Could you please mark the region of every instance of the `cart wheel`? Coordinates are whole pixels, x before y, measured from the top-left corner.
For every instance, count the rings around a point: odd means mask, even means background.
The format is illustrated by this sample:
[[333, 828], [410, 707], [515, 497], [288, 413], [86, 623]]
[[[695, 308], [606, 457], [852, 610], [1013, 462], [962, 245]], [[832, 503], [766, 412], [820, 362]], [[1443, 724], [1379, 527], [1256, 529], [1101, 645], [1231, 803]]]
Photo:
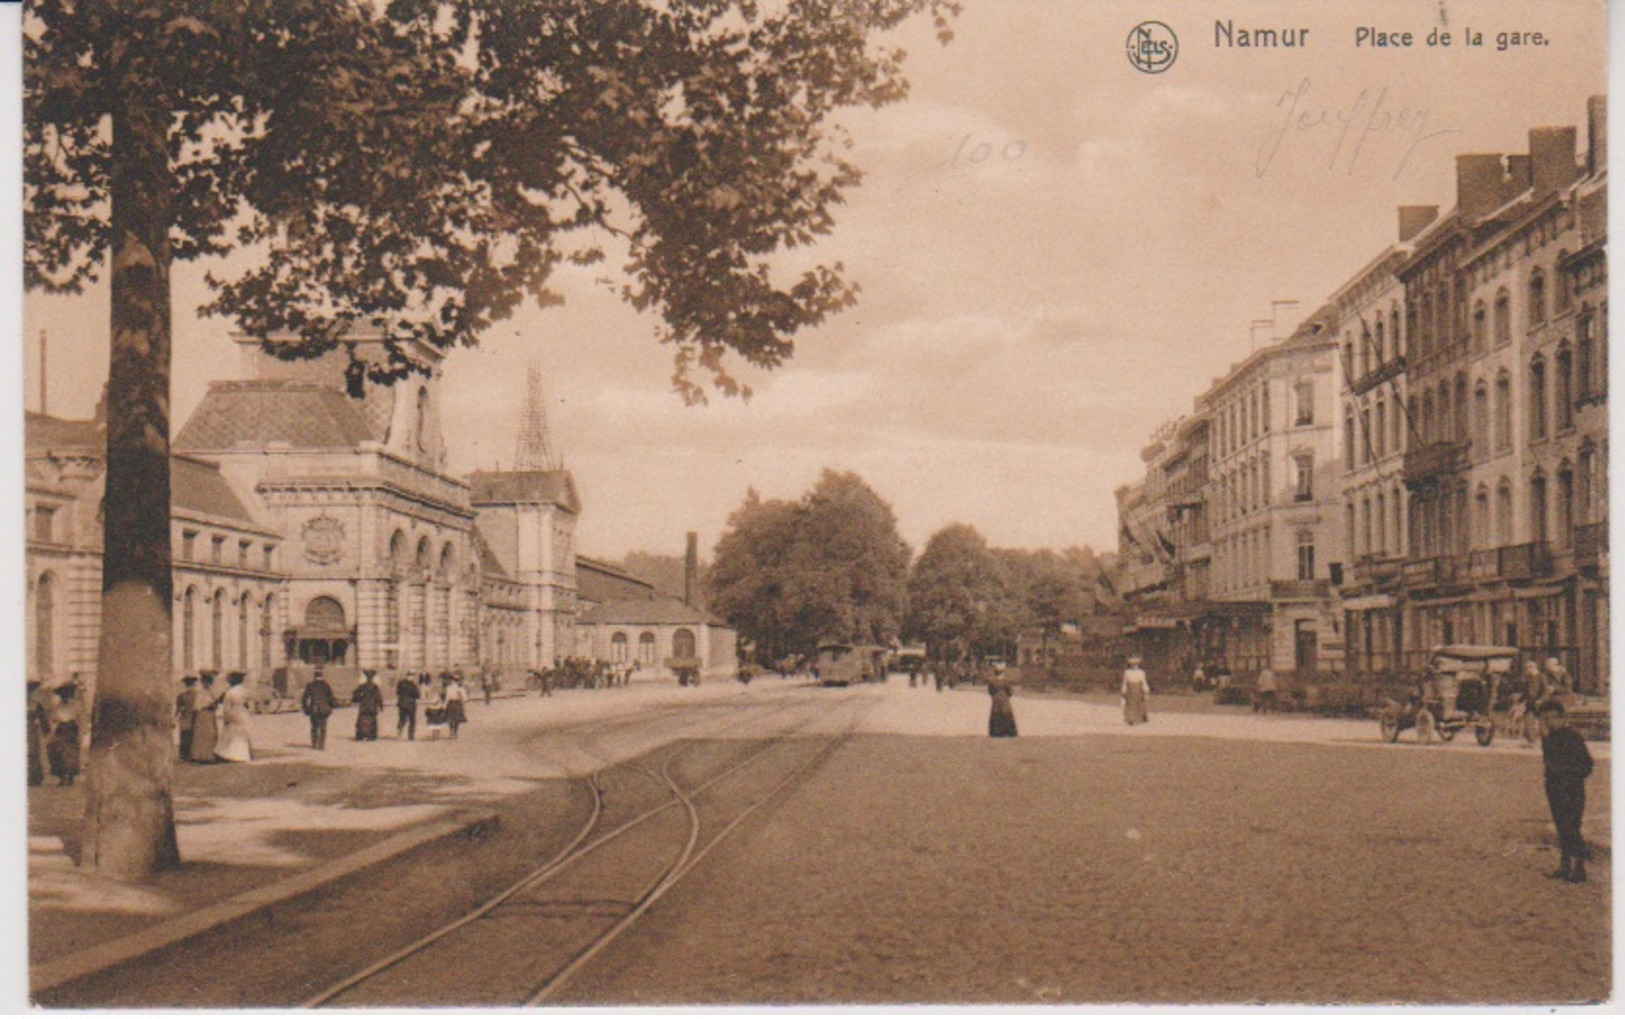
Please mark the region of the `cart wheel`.
[[1492, 744], [1495, 733], [1495, 722], [1491, 719], [1479, 724], [1475, 729], [1475, 734], [1478, 744], [1483, 747], [1487, 747]]
[[1453, 727], [1439, 726], [1436, 731], [1440, 739], [1446, 743], [1452, 742], [1459, 730]]
[[1438, 733], [1434, 717], [1430, 711], [1424, 708], [1418, 711], [1415, 723], [1419, 742], [1425, 745], [1433, 742]]
[[1383, 739], [1388, 742], [1393, 743], [1397, 741], [1401, 728], [1397, 714], [1391, 711], [1384, 711], [1379, 718], [1380, 731]]

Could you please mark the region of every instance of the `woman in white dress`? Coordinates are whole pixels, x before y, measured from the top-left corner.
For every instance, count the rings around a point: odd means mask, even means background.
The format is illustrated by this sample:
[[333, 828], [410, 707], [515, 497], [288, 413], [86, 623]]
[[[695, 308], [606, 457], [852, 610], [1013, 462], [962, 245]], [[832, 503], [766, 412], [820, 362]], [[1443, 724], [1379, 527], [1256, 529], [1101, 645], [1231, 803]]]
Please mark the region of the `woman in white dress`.
[[1125, 722], [1130, 726], [1148, 721], [1148, 697], [1150, 692], [1146, 674], [1141, 667], [1141, 659], [1137, 656], [1129, 658], [1128, 668], [1124, 671], [1121, 690]]
[[252, 760], [252, 747], [249, 729], [250, 711], [246, 692], [243, 687], [246, 676], [239, 671], [228, 674], [228, 688], [221, 702], [220, 711], [222, 726], [215, 752], [216, 757], [222, 761], [243, 763]]

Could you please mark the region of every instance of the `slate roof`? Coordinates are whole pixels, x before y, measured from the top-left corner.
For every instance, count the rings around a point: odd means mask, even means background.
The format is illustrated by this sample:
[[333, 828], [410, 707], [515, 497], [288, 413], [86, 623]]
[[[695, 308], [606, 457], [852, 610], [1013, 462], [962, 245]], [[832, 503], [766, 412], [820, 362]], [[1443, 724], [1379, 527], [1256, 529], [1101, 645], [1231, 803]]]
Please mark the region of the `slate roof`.
[[573, 513], [580, 513], [580, 506], [570, 472], [566, 470], [551, 471], [475, 471], [469, 475], [472, 502], [476, 505], [483, 503], [547, 503], [557, 505]]
[[493, 552], [480, 530], [477, 521], [472, 532], [473, 543], [478, 556], [481, 573], [486, 577], [497, 579], [511, 579], [509, 575]]
[[73, 420], [27, 411], [25, 415], [25, 447], [28, 455], [40, 455], [52, 450], [81, 449], [90, 449], [100, 452], [105, 451], [105, 433], [97, 420]]
[[263, 446], [273, 442], [284, 443], [295, 449], [353, 449], [362, 441], [380, 439], [366, 420], [359, 403], [330, 388], [321, 385], [280, 380], [215, 382], [173, 443], [176, 449], [204, 450], [229, 449], [240, 444]]
[[578, 553], [576, 559], [578, 600], [585, 602], [604, 604], [621, 601], [648, 600], [660, 597], [652, 583], [618, 568]]
[[263, 531], [266, 527], [255, 519], [215, 464], [185, 456], [172, 456], [170, 472], [172, 510], [194, 512], [245, 523]]
[[581, 613], [578, 622], [583, 625], [702, 625], [725, 626], [724, 622], [709, 614], [668, 596], [659, 596], [654, 598], [614, 601], [594, 606]]

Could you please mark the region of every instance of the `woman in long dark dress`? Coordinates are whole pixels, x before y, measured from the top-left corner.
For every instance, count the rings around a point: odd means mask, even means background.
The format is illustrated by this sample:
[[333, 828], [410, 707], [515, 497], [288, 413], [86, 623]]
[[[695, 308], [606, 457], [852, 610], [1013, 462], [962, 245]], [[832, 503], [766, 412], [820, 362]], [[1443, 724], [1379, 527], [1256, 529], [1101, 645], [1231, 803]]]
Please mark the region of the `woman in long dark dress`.
[[44, 784], [45, 770], [43, 760], [44, 741], [50, 723], [40, 695], [41, 683], [31, 679], [27, 684], [27, 777], [29, 786], [40, 786]]
[[46, 748], [50, 771], [61, 786], [71, 786], [80, 771], [80, 754], [78, 712], [75, 698], [77, 689], [73, 682], [63, 684], [56, 689], [58, 701], [50, 713], [51, 728]]
[[378, 717], [384, 706], [383, 695], [374, 678], [373, 670], [364, 670], [362, 683], [357, 686], [352, 696], [352, 702], [357, 708], [357, 716], [355, 734], [356, 741], [376, 741], [378, 737]]
[[995, 675], [988, 685], [988, 689], [991, 699], [991, 706], [989, 722], [989, 735], [994, 738], [1014, 737], [1018, 734], [1012, 703], [1013, 688], [1011, 684], [1004, 677], [1005, 667], [1001, 664], [995, 666]]
[[215, 686], [215, 672], [203, 671], [200, 676], [200, 687], [197, 694], [192, 736], [188, 750], [189, 760], [194, 763], [211, 764], [216, 762], [215, 751], [218, 739], [218, 724], [217, 709], [224, 692], [217, 692]]

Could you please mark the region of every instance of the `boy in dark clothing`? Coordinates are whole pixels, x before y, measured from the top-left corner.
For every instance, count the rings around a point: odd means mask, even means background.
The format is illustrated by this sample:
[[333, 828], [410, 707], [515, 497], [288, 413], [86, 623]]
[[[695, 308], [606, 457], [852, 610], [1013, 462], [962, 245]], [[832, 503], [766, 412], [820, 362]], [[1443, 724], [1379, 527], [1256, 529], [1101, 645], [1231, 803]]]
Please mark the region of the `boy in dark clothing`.
[[1540, 707], [1543, 725], [1542, 748], [1545, 772], [1545, 790], [1554, 821], [1562, 855], [1560, 869], [1550, 876], [1574, 883], [1586, 882], [1585, 860], [1588, 856], [1581, 829], [1585, 805], [1585, 781], [1593, 769], [1593, 761], [1583, 740], [1577, 732], [1567, 726], [1564, 706], [1556, 700], [1549, 700]]
[[397, 684], [396, 691], [398, 713], [397, 732], [397, 740], [405, 732], [409, 740], [415, 740], [415, 736], [419, 695], [419, 687], [410, 674], [404, 674]]

